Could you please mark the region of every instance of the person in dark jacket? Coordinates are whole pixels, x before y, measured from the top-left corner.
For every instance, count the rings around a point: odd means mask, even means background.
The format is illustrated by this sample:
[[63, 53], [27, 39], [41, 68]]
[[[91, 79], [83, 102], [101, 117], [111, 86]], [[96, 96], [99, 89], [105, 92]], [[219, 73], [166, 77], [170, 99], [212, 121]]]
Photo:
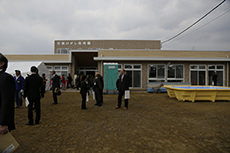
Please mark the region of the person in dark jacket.
[[28, 121], [27, 125], [32, 125], [34, 124], [33, 119], [33, 110], [34, 108], [36, 113], [35, 124], [39, 124], [40, 120], [40, 101], [41, 89], [43, 82], [42, 78], [37, 74], [37, 68], [34, 66], [31, 67], [31, 72], [32, 74], [25, 79], [24, 93], [24, 97], [27, 97], [29, 102], [28, 109], [28, 115], [29, 123]]
[[16, 87], [15, 86], [14, 78], [9, 74], [5, 72], [7, 68], [8, 64], [8, 62], [7, 58], [0, 53], [0, 135], [8, 133], [10, 131], [15, 129], [14, 116], [14, 109], [15, 91]]
[[16, 76], [14, 78], [16, 86], [16, 107], [18, 108], [22, 106], [22, 98], [24, 91], [24, 78], [25, 77], [21, 76], [21, 74], [20, 70], [15, 70]]
[[[126, 73], [125, 75], [125, 71], [123, 68], [120, 72], [120, 75], [116, 83], [116, 85], [118, 92], [118, 103], [116, 109], [119, 109], [121, 106], [122, 101], [122, 97], [124, 96], [126, 90], [129, 90], [130, 85], [130, 81], [127, 75]], [[125, 105], [124, 109], [127, 110], [128, 108], [128, 99], [125, 99]]]
[[46, 90], [46, 84], [47, 80], [44, 72], [42, 75], [43, 83], [41, 89], [41, 97], [43, 98], [45, 94]]
[[77, 75], [76, 80], [75, 81], [77, 90], [79, 90], [80, 84], [80, 75]]
[[80, 89], [81, 87], [80, 92], [80, 93], [82, 97], [82, 102], [81, 109], [87, 109], [86, 106], [86, 100], [87, 94], [89, 90], [89, 85], [87, 81], [87, 77], [84, 75], [83, 74], [81, 84]]
[[73, 80], [69, 72], [67, 79], [67, 88], [72, 88], [72, 82]]
[[93, 85], [93, 89], [95, 93], [96, 104], [94, 105], [101, 106], [102, 106], [103, 102], [103, 91], [104, 85], [103, 78], [97, 71], [95, 74], [95, 79]]
[[57, 76], [55, 71], [52, 71], [52, 80], [51, 78], [52, 82], [52, 86], [53, 100], [54, 101], [53, 104], [58, 104], [57, 93], [55, 91], [56, 88], [60, 89], [60, 77]]

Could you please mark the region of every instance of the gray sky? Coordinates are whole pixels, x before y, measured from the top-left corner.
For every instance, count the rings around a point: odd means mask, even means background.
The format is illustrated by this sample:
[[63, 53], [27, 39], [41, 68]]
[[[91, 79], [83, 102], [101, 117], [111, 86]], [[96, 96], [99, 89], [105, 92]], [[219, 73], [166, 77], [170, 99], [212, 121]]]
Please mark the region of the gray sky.
[[[175, 35], [186, 28], [221, 2], [223, 0], [194, 0], [190, 1], [186, 0], [0, 0], [0, 52], [6, 54], [53, 54], [54, 40], [78, 40], [87, 39], [91, 40], [98, 39], [112, 39], [159, 40], [163, 41]], [[178, 38], [163, 45], [162, 49], [195, 50], [230, 50], [230, 1], [228, 0], [221, 6], [198, 24]]]

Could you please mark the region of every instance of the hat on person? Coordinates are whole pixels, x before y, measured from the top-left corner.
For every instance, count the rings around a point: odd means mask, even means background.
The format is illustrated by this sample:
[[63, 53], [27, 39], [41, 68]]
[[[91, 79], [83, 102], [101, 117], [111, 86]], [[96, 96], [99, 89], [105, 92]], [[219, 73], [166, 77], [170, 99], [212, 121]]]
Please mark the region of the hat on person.
[[20, 74], [20, 70], [15, 70], [15, 72], [19, 72]]

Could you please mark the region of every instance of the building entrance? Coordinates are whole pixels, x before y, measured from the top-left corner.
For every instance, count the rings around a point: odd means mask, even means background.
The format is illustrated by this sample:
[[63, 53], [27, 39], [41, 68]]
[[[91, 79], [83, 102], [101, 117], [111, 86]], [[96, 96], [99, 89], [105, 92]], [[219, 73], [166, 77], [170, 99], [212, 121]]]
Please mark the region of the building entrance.
[[87, 51], [82, 51], [74, 52], [73, 55], [74, 60], [75, 74], [82, 74], [92, 76], [94, 77], [95, 73], [98, 69], [97, 66], [97, 62], [92, 58], [97, 57], [97, 52], [95, 51], [89, 51], [85, 50]]

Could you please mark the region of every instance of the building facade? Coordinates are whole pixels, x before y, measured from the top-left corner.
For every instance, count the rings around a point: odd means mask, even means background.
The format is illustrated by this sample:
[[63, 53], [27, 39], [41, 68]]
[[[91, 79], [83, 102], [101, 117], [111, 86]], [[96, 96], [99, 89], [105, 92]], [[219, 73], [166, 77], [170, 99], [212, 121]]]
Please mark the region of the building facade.
[[177, 50], [161, 50], [161, 42], [158, 40], [55, 40], [54, 47], [54, 55], [7, 55], [8, 61], [43, 61], [46, 65], [49, 71], [55, 70], [59, 75], [71, 73], [71, 75], [83, 73], [87, 75], [93, 75], [98, 70], [103, 76], [104, 72], [104, 63], [118, 63], [120, 69], [125, 69], [127, 74], [130, 76], [133, 89], [147, 89], [148, 84], [162, 82], [171, 82], [182, 83], [187, 82], [193, 85], [213, 85], [213, 78], [214, 74], [217, 75], [217, 85], [222, 86], [229, 86], [229, 80], [230, 82], [229, 73], [230, 51], [199, 51]]

